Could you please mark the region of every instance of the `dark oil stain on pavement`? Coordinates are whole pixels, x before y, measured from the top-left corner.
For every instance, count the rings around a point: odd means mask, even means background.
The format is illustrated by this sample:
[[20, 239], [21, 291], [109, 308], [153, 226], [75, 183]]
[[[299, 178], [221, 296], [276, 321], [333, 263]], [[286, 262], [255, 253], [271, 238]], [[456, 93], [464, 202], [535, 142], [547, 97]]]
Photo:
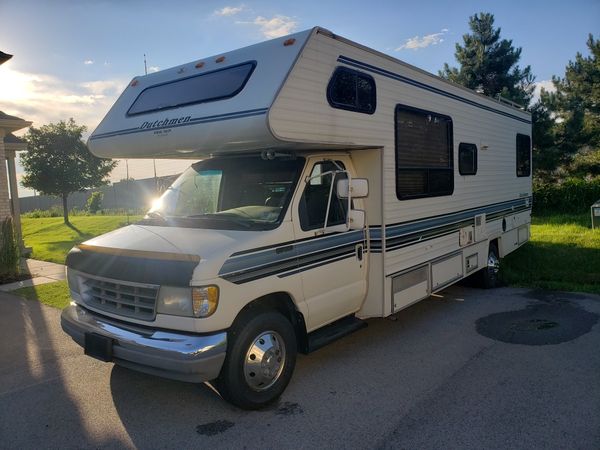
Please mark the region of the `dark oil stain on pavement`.
[[577, 338], [589, 332], [594, 325], [598, 322], [599, 316], [584, 309], [569, 300], [578, 300], [586, 297], [578, 294], [559, 293], [542, 291], [532, 291], [526, 296], [536, 300], [521, 310], [498, 313], [481, 318], [476, 321], [476, 329], [478, 333], [489, 338], [507, 343], [529, 345], [549, 345], [563, 343]]
[[212, 436], [223, 433], [235, 425], [234, 423], [226, 420], [220, 420], [208, 423], [196, 426], [196, 432], [201, 435]]
[[301, 406], [297, 403], [287, 402], [282, 402], [275, 411], [276, 415], [286, 416], [290, 416], [299, 414], [303, 414], [304, 412]]

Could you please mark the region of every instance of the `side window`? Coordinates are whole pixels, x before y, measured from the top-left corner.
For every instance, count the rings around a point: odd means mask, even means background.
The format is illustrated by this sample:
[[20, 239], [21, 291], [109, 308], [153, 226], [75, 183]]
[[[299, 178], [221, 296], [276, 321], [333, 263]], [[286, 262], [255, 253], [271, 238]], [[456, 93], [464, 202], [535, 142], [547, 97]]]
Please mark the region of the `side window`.
[[375, 81], [370, 75], [344, 67], [338, 67], [334, 72], [329, 83], [327, 90], [327, 98], [330, 105], [335, 108], [368, 114], [374, 114], [376, 107], [376, 92]]
[[452, 119], [448, 116], [401, 105], [397, 105], [395, 113], [396, 155], [396, 192], [398, 200], [405, 200], [426, 197], [452, 195], [454, 188]]
[[[344, 224], [346, 220], [347, 210], [347, 200], [338, 198], [336, 190], [337, 181], [343, 179], [347, 178], [346, 173], [339, 173], [335, 175], [335, 180], [332, 173], [328, 173], [339, 169], [332, 161], [323, 161], [315, 164], [311, 172], [310, 179], [306, 184], [303, 195], [300, 200], [299, 211], [301, 229], [305, 231], [321, 228], [324, 226], [328, 200], [332, 182], [334, 182], [333, 192], [327, 224], [329, 226]], [[337, 166], [344, 168], [343, 164], [337, 160]]]
[[531, 140], [530, 136], [521, 134], [517, 134], [516, 141], [516, 171], [517, 177], [529, 177], [531, 174]]
[[475, 175], [477, 172], [477, 146], [474, 144], [464, 143], [460, 143], [458, 153], [459, 151], [459, 156], [458, 160], [459, 164], [459, 171], [460, 175]]

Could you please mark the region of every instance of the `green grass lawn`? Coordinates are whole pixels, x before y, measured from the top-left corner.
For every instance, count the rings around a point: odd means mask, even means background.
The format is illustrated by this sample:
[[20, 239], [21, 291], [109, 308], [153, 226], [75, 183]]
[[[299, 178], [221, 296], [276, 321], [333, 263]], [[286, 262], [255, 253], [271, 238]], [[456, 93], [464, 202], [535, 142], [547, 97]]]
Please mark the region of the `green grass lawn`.
[[61, 281], [30, 287], [25, 287], [14, 291], [13, 293], [29, 300], [36, 300], [47, 305], [61, 309], [65, 308], [71, 302], [68, 286], [66, 281]]
[[[551, 216], [533, 217], [531, 232], [531, 241], [502, 260], [501, 270], [502, 278], [508, 285], [568, 291], [580, 291], [600, 294], [600, 230], [592, 230], [588, 214], [576, 216], [558, 215]], [[63, 263], [67, 253], [74, 245], [127, 224], [126, 216], [77, 216], [71, 218], [72, 224], [68, 226], [64, 224], [62, 218], [22, 218], [24, 240], [27, 245], [33, 248], [32, 258]], [[20, 289], [15, 294], [62, 309], [70, 303], [67, 283], [64, 281]], [[140, 216], [130, 216], [130, 223], [139, 220]]]
[[579, 291], [600, 294], [600, 229], [592, 230], [590, 214], [582, 215], [559, 215], [532, 217], [531, 241], [502, 260], [501, 271], [503, 280], [510, 285], [568, 291]]
[[[123, 226], [127, 224], [127, 216], [70, 216], [71, 225], [64, 224], [62, 217], [44, 218], [21, 218], [25, 245], [32, 248], [31, 258], [59, 263], [64, 263], [66, 255], [73, 246], [84, 241]], [[130, 223], [140, 220], [141, 216], [129, 216]]]

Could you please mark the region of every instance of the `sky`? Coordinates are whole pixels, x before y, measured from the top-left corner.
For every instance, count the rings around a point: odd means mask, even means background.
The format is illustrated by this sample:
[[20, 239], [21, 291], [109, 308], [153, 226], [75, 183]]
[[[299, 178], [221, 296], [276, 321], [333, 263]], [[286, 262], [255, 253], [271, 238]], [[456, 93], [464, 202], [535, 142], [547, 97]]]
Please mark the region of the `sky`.
[[[552, 75], [563, 76], [566, 64], [579, 52], [588, 55], [585, 43], [589, 32], [600, 38], [600, 0], [460, 1], [393, 1], [315, 0], [283, 1], [136, 0], [0, 0], [0, 50], [15, 56], [0, 67], [0, 110], [33, 122], [36, 127], [72, 117], [91, 133], [130, 80], [144, 73], [144, 53], [149, 72], [156, 71], [313, 27], [317, 25], [436, 74], [446, 62], [455, 65], [455, 45], [468, 30], [468, 17], [480, 11], [493, 13], [502, 38], [512, 39], [514, 47], [522, 47], [520, 66], [530, 65], [539, 85], [550, 88]], [[140, 179], [154, 176], [153, 160], [128, 160], [129, 177]], [[172, 160], [156, 160], [156, 169], [159, 176], [181, 172], [190, 162]], [[110, 176], [113, 182], [126, 177], [126, 164], [122, 160]], [[21, 187], [19, 195], [32, 195], [31, 191]]]

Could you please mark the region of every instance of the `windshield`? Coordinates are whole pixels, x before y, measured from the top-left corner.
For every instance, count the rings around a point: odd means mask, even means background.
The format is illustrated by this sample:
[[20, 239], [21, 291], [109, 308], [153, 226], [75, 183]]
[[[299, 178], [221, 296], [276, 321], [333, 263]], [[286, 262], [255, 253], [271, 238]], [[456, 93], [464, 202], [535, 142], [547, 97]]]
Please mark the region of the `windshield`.
[[151, 221], [157, 225], [190, 226], [223, 229], [267, 229], [276, 227], [282, 220], [304, 163], [304, 158], [264, 160], [257, 156], [252, 157], [216, 158], [195, 163], [180, 176], [164, 193], [145, 217], [145, 221]]

